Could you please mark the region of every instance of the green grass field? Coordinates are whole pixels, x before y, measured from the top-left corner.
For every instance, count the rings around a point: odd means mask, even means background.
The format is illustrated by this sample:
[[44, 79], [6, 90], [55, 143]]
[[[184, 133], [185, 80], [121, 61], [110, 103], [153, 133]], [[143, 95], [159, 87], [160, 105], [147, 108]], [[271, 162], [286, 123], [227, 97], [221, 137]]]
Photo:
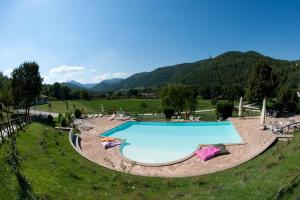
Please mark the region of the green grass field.
[[[299, 131], [295, 136], [294, 140], [290, 143], [284, 142], [279, 142], [259, 156], [244, 164], [235, 168], [209, 175], [197, 177], [183, 178], [154, 178], [137, 176], [116, 172], [102, 167], [88, 161], [82, 157], [70, 146], [67, 133], [58, 131], [50, 127], [37, 123], [33, 123], [20, 133], [17, 139], [17, 146], [21, 162], [21, 166], [22, 172], [30, 182], [34, 193], [40, 199], [206, 199], [226, 199], [230, 200], [237, 199], [270, 199], [278, 192], [280, 188], [286, 188], [287, 192], [283, 194], [283, 199], [295, 199], [299, 197], [300, 191], [299, 181], [300, 169], [300, 136]], [[6, 162], [8, 145], [5, 143], [0, 145], [0, 199], [19, 199], [18, 192], [19, 188], [15, 177], [10, 173], [10, 169]], [[297, 181], [292, 184], [290, 184], [293, 179]]]
[[[69, 111], [74, 111], [74, 108], [82, 109], [83, 107], [85, 113], [101, 113], [101, 104], [103, 104], [105, 110], [112, 111], [114, 107], [118, 110], [122, 109], [125, 111], [137, 113], [141, 112], [140, 103], [146, 103], [148, 107], [144, 109], [144, 112], [158, 112], [161, 108], [159, 99], [113, 99], [109, 100], [103, 99], [98, 99], [96, 100], [85, 101], [83, 100], [72, 100], [68, 101], [68, 111], [67, 108], [66, 103], [62, 101], [58, 101], [50, 102], [52, 108], [49, 108], [48, 104], [40, 105], [34, 107], [35, 109], [43, 111], [48, 111], [60, 113], [65, 113]], [[197, 109], [209, 109], [214, 107], [210, 102], [210, 100], [198, 100]]]

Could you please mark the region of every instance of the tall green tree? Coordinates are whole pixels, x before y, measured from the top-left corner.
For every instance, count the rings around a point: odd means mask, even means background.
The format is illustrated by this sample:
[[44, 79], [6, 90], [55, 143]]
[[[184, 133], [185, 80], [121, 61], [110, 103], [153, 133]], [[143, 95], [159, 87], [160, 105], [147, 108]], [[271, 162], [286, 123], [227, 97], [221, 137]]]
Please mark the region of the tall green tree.
[[182, 111], [191, 111], [195, 110], [196, 105], [197, 101], [197, 94], [195, 90], [188, 86], [180, 84], [172, 84], [174, 85], [169, 85], [163, 88], [162, 89], [160, 93], [161, 103], [161, 104], [164, 109], [169, 108], [175, 109], [176, 112], [180, 115]]
[[80, 99], [85, 100], [90, 100], [90, 97], [88, 92], [84, 90], [83, 89], [80, 93]]
[[186, 90], [185, 102], [186, 106], [186, 110], [189, 111], [194, 111], [196, 110], [197, 102], [197, 90], [191, 87], [187, 87]]
[[39, 65], [35, 62], [25, 62], [22, 64], [17, 68], [13, 70], [12, 75], [12, 93], [14, 97], [15, 103], [15, 104], [23, 106], [25, 109], [25, 113], [28, 117], [31, 103], [39, 96], [42, 88], [42, 83], [43, 79], [40, 75], [39, 70]]
[[13, 105], [13, 102], [12, 89], [10, 81], [8, 79], [4, 82], [3, 86], [5, 87], [2, 90], [1, 88], [0, 95], [0, 100], [4, 105], [6, 110], [7, 118], [8, 120], [9, 118], [9, 106]]
[[260, 61], [259, 63], [253, 66], [248, 81], [248, 85], [247, 96], [248, 96], [250, 100], [258, 101], [262, 101], [265, 98], [267, 98], [271, 96], [274, 91], [274, 89], [277, 85], [277, 78], [275, 74], [273, 72], [272, 68], [268, 63], [264, 61]]
[[7, 116], [7, 120], [9, 117], [9, 105], [10, 107], [13, 103], [13, 98], [12, 93], [11, 82], [8, 77], [4, 76], [1, 71], [0, 74], [0, 103], [2, 103], [5, 107], [6, 112]]
[[62, 91], [61, 84], [57, 82], [54, 83], [54, 84], [49, 87], [49, 95], [58, 99], [61, 99], [62, 97]]
[[297, 90], [291, 88], [286, 86], [282, 86], [279, 91], [278, 94], [277, 98], [278, 102], [277, 108], [281, 111], [283, 111], [296, 112], [298, 108], [299, 103], [299, 99], [297, 95]]

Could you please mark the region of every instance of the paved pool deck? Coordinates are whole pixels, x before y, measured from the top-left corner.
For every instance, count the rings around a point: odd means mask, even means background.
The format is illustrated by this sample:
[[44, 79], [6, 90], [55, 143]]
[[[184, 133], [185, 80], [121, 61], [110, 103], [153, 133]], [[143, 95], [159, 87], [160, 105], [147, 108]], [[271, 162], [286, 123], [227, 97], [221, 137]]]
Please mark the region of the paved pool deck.
[[[81, 131], [81, 154], [89, 160], [109, 169], [145, 176], [170, 177], [178, 177], [197, 176], [217, 172], [237, 166], [255, 157], [267, 149], [270, 145], [276, 141], [277, 136], [269, 131], [264, 131], [260, 130], [259, 121], [260, 121], [259, 117], [240, 118], [242, 119], [234, 118], [229, 119], [240, 134], [246, 144], [226, 145], [226, 147], [231, 154], [219, 156], [205, 162], [194, 156], [182, 162], [165, 166], [144, 166], [132, 163], [122, 158], [119, 153], [119, 147], [114, 147], [106, 150], [102, 147], [99, 135], [104, 132], [125, 122], [116, 120], [110, 121], [107, 117], [97, 118], [84, 120], [84, 122], [95, 126], [95, 128], [89, 131]], [[300, 121], [300, 116], [296, 116], [292, 118]], [[273, 119], [267, 119], [267, 121], [278, 120], [282, 119]]]

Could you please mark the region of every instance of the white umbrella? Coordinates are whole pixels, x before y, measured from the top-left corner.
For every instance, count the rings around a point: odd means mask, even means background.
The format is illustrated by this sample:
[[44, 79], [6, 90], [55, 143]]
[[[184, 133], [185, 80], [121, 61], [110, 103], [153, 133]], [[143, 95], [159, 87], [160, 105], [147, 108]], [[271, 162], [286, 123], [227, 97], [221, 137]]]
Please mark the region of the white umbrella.
[[238, 116], [241, 117], [242, 115], [242, 103], [243, 99], [241, 95], [240, 100], [240, 101], [238, 109], [239, 109], [238, 112]]
[[266, 121], [266, 98], [264, 98], [263, 103], [261, 114], [261, 116], [260, 121], [262, 125], [264, 125]]
[[101, 105], [101, 109], [102, 115], [104, 112], [104, 108], [102, 103]]

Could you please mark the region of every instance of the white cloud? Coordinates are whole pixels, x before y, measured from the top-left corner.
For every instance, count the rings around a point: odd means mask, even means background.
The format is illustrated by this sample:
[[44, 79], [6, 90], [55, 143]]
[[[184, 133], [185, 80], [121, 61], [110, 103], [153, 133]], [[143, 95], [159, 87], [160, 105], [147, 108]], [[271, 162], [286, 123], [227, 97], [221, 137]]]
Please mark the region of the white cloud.
[[120, 72], [116, 72], [118, 73], [104, 73], [98, 76], [93, 79], [95, 83], [96, 82], [100, 82], [104, 80], [115, 78], [127, 78], [128, 76], [128, 74], [126, 73]]
[[85, 71], [85, 68], [81, 66], [74, 66], [60, 65], [62, 66], [55, 67], [50, 69], [49, 71], [50, 75], [67, 75], [76, 73], [80, 73]]
[[94, 68], [89, 71], [93, 72], [96, 72], [97, 70]]

